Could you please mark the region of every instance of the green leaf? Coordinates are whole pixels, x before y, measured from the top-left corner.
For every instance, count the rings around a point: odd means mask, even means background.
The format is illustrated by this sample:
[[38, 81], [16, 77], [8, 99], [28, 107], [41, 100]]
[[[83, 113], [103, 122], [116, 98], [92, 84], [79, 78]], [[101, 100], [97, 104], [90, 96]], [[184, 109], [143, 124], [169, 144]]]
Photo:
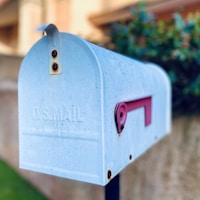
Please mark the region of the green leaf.
[[179, 30], [183, 30], [185, 25], [185, 24], [180, 14], [179, 13], [175, 13], [174, 16], [175, 21], [176, 25], [176, 29]]

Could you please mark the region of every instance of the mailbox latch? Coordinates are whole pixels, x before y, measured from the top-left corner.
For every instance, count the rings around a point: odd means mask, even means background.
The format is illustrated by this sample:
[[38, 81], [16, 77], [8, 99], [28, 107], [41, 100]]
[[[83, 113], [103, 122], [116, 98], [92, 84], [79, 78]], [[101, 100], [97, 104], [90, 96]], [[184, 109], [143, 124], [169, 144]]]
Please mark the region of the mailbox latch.
[[126, 102], [122, 102], [118, 103], [117, 104], [115, 108], [115, 114], [114, 112], [115, 118], [115, 120], [118, 133], [121, 133], [123, 130], [126, 122], [127, 114], [128, 112], [132, 111], [141, 107], [144, 107], [145, 121], [145, 126], [149, 126], [147, 125], [151, 124], [152, 114], [152, 97], [150, 96], [147, 97], [131, 101]]
[[54, 24], [49, 24], [48, 26], [44, 25], [38, 28], [39, 31], [46, 32], [47, 36], [47, 40], [49, 57], [49, 74], [53, 75], [57, 75], [62, 73], [61, 56], [61, 49], [60, 34], [57, 28]]

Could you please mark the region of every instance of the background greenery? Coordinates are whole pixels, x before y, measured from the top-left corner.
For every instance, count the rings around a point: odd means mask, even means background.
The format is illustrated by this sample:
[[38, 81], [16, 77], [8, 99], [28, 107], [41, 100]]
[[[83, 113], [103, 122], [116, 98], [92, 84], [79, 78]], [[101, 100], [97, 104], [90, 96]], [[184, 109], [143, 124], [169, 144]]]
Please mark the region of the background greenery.
[[132, 9], [132, 20], [112, 24], [107, 34], [109, 36], [110, 40], [105, 46], [115, 51], [133, 58], [156, 63], [165, 69], [172, 81], [173, 95], [173, 114], [179, 114], [200, 113], [200, 13], [188, 15], [187, 19], [183, 20], [181, 13], [174, 13], [172, 20], [167, 22], [156, 19], [153, 15], [147, 12], [146, 4], [140, 2], [136, 7]]
[[11, 167], [7, 165], [4, 161], [0, 160], [0, 199], [3, 200], [45, 200], [47, 199], [32, 186], [14, 171]]

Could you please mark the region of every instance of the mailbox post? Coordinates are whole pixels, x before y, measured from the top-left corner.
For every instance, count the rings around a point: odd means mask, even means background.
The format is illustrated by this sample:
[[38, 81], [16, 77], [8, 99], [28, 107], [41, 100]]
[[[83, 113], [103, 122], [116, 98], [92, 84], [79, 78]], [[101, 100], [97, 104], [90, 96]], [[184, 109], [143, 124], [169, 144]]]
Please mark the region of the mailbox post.
[[51, 24], [43, 28], [46, 33], [30, 50], [25, 57], [20, 68], [18, 88], [19, 118], [19, 141], [20, 167], [26, 169], [57, 176], [106, 186], [115, 176], [119, 186], [118, 173], [171, 131], [171, 89], [170, 82], [166, 74], [160, 67], [150, 63], [146, 64], [94, 45], [75, 35], [59, 32], [55, 25]]
[[120, 176], [119, 174], [117, 175], [112, 179], [110, 183], [108, 183], [105, 187], [105, 200], [119, 200], [120, 198]]

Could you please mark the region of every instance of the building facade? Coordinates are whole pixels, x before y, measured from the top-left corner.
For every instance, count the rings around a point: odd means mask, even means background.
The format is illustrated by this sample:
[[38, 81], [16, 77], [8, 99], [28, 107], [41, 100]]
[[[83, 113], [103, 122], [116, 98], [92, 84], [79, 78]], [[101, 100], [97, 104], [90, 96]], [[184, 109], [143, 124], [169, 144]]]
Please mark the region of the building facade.
[[[68, 32], [80, 35], [84, 37], [96, 39], [102, 36], [101, 28], [106, 26], [112, 22], [130, 18], [131, 17], [130, 8], [134, 6], [139, 0], [83, 0], [11, 0], [0, 0], [0, 52], [8, 54], [17, 54], [24, 55], [33, 44], [43, 35], [37, 31], [38, 27], [44, 24], [53, 23], [57, 26], [60, 31]], [[149, 10], [153, 12], [157, 12], [161, 17], [166, 18], [170, 16], [169, 12], [172, 12], [180, 7], [187, 12], [196, 9], [200, 9], [200, 0], [170, 0], [166, 1], [162, 0], [147, 0]]]

